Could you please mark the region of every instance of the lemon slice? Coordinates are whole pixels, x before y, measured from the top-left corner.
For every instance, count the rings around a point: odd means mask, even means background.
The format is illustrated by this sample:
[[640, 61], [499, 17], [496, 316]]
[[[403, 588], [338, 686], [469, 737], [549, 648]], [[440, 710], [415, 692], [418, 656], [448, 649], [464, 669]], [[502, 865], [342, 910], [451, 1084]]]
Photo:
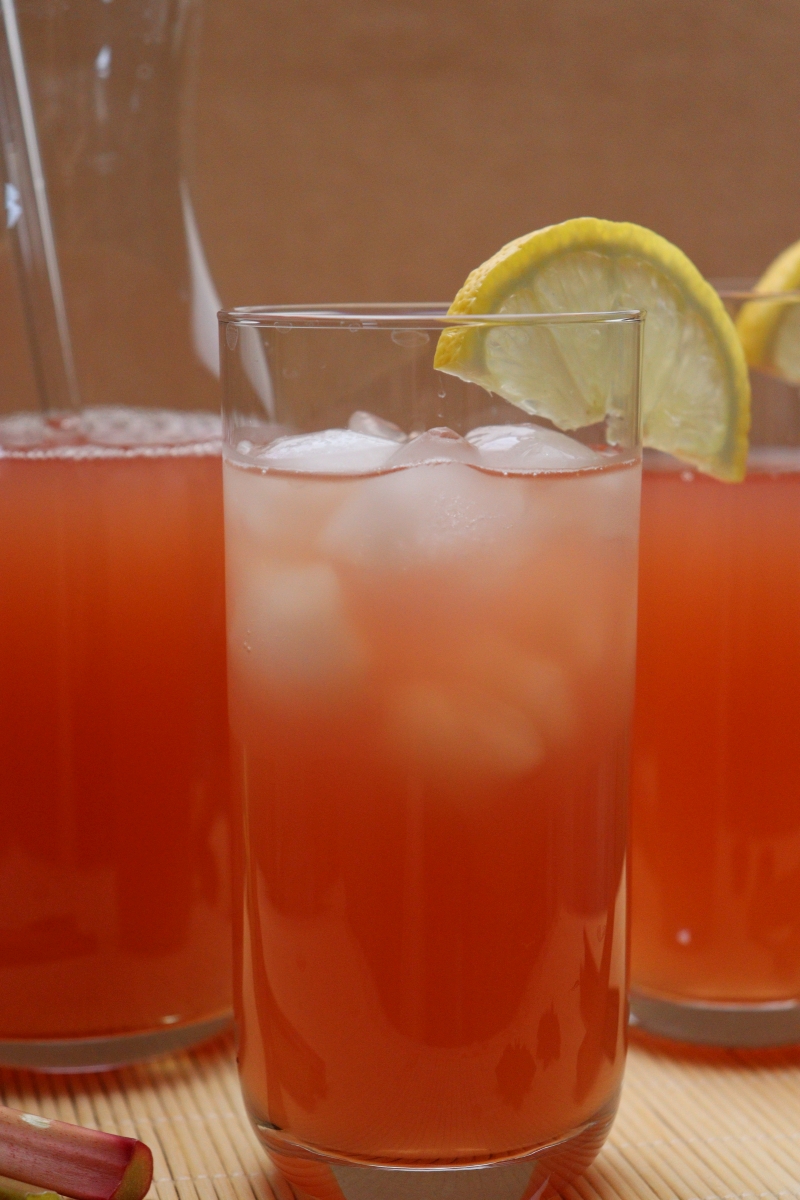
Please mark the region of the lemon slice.
[[753, 367], [778, 376], [792, 383], [800, 383], [800, 240], [781, 253], [767, 269], [753, 290], [760, 294], [796, 293], [790, 296], [751, 301], [744, 304], [737, 317], [736, 326], [749, 364]]
[[[643, 444], [669, 453], [720, 479], [739, 480], [745, 475], [750, 393], [747, 366], [739, 337], [718, 295], [684, 254], [665, 239], [639, 225], [580, 217], [515, 239], [470, 274], [450, 308], [450, 314], [607, 312], [624, 309], [646, 310], [642, 388]], [[603, 419], [608, 412], [619, 344], [598, 336], [596, 324], [534, 326], [452, 327], [440, 335], [434, 365], [439, 369], [480, 384], [527, 411], [550, 419], [560, 429], [575, 429]]]

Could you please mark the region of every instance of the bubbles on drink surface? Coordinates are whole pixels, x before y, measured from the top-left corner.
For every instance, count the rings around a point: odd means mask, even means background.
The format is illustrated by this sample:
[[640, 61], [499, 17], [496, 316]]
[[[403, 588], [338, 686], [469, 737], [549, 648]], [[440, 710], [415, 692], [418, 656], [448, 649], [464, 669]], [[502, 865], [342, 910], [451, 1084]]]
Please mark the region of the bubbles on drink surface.
[[215, 413], [109, 406], [87, 407], [75, 413], [16, 413], [0, 418], [0, 457], [51, 458], [66, 460], [139, 456], [149, 457], [216, 454], [221, 452], [221, 418]]

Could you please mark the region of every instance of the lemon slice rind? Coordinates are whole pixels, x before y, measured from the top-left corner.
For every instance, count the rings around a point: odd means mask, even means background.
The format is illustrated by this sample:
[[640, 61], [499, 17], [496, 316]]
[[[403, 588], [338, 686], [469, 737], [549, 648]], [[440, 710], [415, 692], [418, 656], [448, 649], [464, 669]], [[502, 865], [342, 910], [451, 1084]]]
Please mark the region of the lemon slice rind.
[[800, 383], [800, 240], [778, 255], [761, 277], [753, 291], [770, 299], [748, 301], [741, 308], [736, 320], [736, 327], [749, 365], [793, 384]]
[[[685, 255], [665, 239], [641, 226], [592, 218], [579, 218], [539, 230], [509, 243], [469, 275], [450, 308], [451, 315], [523, 312], [604, 312], [637, 308], [647, 311], [642, 388], [644, 445], [668, 452], [720, 479], [739, 480], [745, 473], [749, 419], [749, 380], [742, 345], [720, 298]], [[569, 334], [569, 353], [577, 366], [568, 385], [547, 375], [559, 356], [546, 353], [545, 339], [567, 338], [562, 325], [526, 326], [527, 336], [496, 327], [463, 326], [447, 328], [440, 337], [434, 366], [481, 385], [530, 412], [551, 419], [559, 428], [574, 429], [605, 417], [610, 389], [602, 372], [611, 370], [611, 355], [589, 354], [575, 330]], [[586, 341], [592, 325], [585, 326]]]

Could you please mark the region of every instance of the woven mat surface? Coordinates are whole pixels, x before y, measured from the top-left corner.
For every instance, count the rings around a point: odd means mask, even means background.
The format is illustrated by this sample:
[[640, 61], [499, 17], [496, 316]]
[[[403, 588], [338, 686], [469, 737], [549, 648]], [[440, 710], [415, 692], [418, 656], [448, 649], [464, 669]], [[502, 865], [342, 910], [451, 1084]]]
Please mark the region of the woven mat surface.
[[[631, 1048], [622, 1103], [610, 1139], [588, 1175], [565, 1191], [568, 1200], [744, 1200], [751, 1197], [800, 1197], [800, 1048], [765, 1053], [692, 1050], [637, 1038]], [[195, 1051], [112, 1072], [66, 1076], [0, 1069], [0, 1098], [3, 1103], [54, 1118], [86, 1124], [141, 1138], [151, 1146], [156, 1160], [152, 1200], [285, 1200], [285, 1191], [270, 1173], [269, 1164], [246, 1120], [240, 1100], [231, 1040], [223, 1037]]]

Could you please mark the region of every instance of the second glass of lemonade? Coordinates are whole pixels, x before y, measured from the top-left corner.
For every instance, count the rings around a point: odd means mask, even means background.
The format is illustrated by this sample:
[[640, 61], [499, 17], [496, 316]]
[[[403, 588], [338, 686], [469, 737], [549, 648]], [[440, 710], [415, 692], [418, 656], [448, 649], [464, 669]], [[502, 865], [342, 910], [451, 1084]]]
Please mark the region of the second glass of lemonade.
[[[225, 416], [224, 471], [232, 755], [239, 814], [236, 864], [236, 996], [241, 1080], [248, 1112], [275, 1164], [301, 1195], [318, 1198], [477, 1196], [520, 1200], [584, 1170], [603, 1143], [616, 1109], [625, 1056], [627, 771], [634, 666], [640, 466], [638, 406], [640, 313], [448, 317], [442, 306], [237, 310], [221, 315]], [[612, 416], [569, 437], [476, 386], [433, 369], [437, 339], [454, 325], [469, 326], [488, 355], [524, 346], [532, 361], [558, 359], [577, 380], [597, 363]]]
[[[767, 1045], [800, 1041], [800, 805], [798, 801], [797, 735], [800, 691], [800, 393], [800, 342], [786, 348], [787, 376], [751, 368], [752, 424], [746, 480], [738, 484], [720, 483], [664, 455], [646, 455], [643, 489], [637, 697], [633, 765], [633, 834], [632, 1011], [649, 1031], [683, 1040], [726, 1045]], [[783, 311], [788, 336], [798, 325], [800, 293], [770, 296], [718, 285], [729, 311], [758, 319], [766, 307]]]

